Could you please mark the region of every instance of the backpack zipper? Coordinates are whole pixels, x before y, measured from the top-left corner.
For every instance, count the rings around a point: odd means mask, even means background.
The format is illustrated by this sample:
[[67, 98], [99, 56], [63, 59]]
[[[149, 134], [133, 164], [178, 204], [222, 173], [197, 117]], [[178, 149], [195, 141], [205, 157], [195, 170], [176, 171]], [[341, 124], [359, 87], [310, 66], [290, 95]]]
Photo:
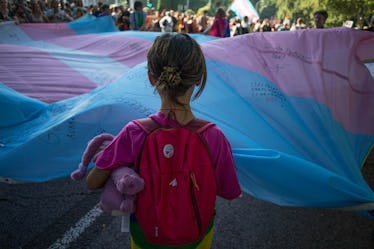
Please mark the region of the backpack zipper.
[[195, 187], [198, 192], [200, 190], [198, 184], [197, 186], [196, 178], [193, 172], [190, 172], [190, 179], [191, 181], [190, 188], [192, 203], [196, 219], [198, 227], [199, 235], [202, 233], [202, 225], [201, 218], [197, 202], [195, 194], [194, 189]]

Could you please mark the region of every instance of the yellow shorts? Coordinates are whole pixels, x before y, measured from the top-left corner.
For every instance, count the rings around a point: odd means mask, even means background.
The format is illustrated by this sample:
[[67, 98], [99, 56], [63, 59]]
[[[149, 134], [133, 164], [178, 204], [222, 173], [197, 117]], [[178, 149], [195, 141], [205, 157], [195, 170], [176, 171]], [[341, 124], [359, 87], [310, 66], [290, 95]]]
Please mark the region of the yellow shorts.
[[[197, 249], [209, 249], [211, 248], [213, 235], [214, 230], [214, 226], [212, 226], [210, 230], [205, 236], [196, 248]], [[131, 236], [131, 249], [141, 249], [141, 247], [137, 246]]]

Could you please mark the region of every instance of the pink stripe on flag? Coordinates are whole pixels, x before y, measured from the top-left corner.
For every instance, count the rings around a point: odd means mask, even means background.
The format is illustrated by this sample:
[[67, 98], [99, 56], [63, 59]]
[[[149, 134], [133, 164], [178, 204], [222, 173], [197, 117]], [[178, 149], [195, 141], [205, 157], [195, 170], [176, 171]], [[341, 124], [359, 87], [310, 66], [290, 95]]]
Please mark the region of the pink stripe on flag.
[[[359, 133], [374, 134], [374, 112], [367, 112], [361, 116], [363, 108], [374, 107], [374, 80], [360, 58], [373, 59], [372, 55], [374, 50], [374, 32], [361, 31], [345, 28], [336, 28], [332, 33], [332, 29], [320, 30], [316, 29], [273, 33], [272, 32], [260, 33], [238, 36], [228, 40], [219, 41], [219, 46], [226, 48], [210, 54], [208, 46], [215, 46], [216, 40], [203, 45], [204, 51], [208, 58], [241, 67], [257, 73], [268, 79], [280, 89], [284, 94], [296, 97], [311, 98], [328, 106], [337, 120], [349, 131]], [[364, 50], [370, 55], [364, 56]]]
[[140, 63], [144, 62], [146, 58], [147, 51], [152, 42], [144, 39], [126, 36], [116, 35], [111, 34], [109, 39], [107, 35], [86, 34], [88, 35], [81, 35], [74, 37], [70, 37], [57, 39], [49, 42], [64, 47], [76, 50], [83, 51], [100, 55], [108, 57], [125, 65], [131, 68], [135, 66]]
[[96, 85], [87, 78], [72, 68], [57, 59], [52, 57], [47, 53], [29, 47], [25, 47], [10, 45], [2, 45], [0, 48], [0, 82], [1, 82], [19, 92], [33, 98], [43, 101], [47, 103], [51, 103], [86, 93], [96, 88]]

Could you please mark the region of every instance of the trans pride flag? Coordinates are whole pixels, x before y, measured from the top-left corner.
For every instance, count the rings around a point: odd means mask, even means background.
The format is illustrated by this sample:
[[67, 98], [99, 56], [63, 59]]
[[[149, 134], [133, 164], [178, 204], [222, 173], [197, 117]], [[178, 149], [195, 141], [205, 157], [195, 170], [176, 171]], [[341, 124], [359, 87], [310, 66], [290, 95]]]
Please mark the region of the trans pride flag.
[[240, 19], [243, 19], [247, 15], [250, 21], [251, 22], [256, 19], [259, 19], [259, 15], [257, 11], [254, 7], [252, 3], [248, 0], [234, 0], [231, 5], [230, 8]]
[[[345, 208], [364, 211], [374, 209], [374, 193], [363, 177], [360, 169], [374, 143], [374, 79], [367, 66], [371, 67], [374, 56], [374, 33], [345, 28], [319, 30], [315, 29], [272, 33], [256, 33], [221, 39], [197, 34], [192, 35], [201, 45], [206, 56], [208, 71], [207, 87], [201, 97], [192, 103], [193, 112], [199, 117], [216, 123], [226, 134], [232, 146], [238, 174], [243, 191], [253, 196], [279, 205], [312, 207]], [[160, 33], [144, 32], [118, 32], [109, 19], [87, 16], [79, 20], [64, 24], [33, 24], [15, 25], [7, 22], [0, 25], [0, 177], [5, 182], [41, 182], [68, 176], [78, 165], [87, 142], [92, 137], [103, 132], [116, 133], [130, 120], [146, 116], [157, 111], [161, 102], [148, 82], [146, 70], [146, 53], [153, 40]]]

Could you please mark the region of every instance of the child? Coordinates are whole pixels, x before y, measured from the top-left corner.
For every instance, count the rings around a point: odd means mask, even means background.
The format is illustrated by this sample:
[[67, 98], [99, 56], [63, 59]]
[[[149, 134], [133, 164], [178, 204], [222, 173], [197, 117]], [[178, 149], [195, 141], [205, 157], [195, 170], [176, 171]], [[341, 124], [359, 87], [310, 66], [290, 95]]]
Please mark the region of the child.
[[[207, 73], [204, 55], [198, 43], [187, 34], [179, 33], [166, 33], [156, 38], [147, 55], [148, 65], [148, 75], [150, 82], [161, 97], [161, 107], [159, 112], [149, 116], [163, 127], [170, 127], [185, 126], [196, 118], [191, 110], [190, 102], [195, 86], [200, 87], [192, 99], [197, 98], [202, 92], [206, 83]], [[109, 146], [103, 152], [96, 161], [96, 165], [87, 178], [87, 188], [94, 189], [102, 187], [111, 171], [121, 166], [129, 166], [134, 165], [136, 169], [141, 149], [147, 135], [136, 122], [131, 121], [124, 127]], [[239, 197], [241, 192], [234, 166], [233, 158], [230, 145], [221, 130], [215, 124], [206, 129], [201, 134], [209, 147], [215, 171], [214, 173], [216, 185], [212, 187], [217, 195], [229, 200]], [[141, 230], [137, 229], [136, 213], [132, 217], [130, 226], [131, 234], [131, 248], [181, 248], [177, 246], [155, 246], [145, 240]], [[184, 245], [183, 248], [209, 248], [211, 247], [214, 226], [210, 226], [204, 233], [204, 238], [190, 245]], [[197, 159], [200, 155], [187, 155]]]

